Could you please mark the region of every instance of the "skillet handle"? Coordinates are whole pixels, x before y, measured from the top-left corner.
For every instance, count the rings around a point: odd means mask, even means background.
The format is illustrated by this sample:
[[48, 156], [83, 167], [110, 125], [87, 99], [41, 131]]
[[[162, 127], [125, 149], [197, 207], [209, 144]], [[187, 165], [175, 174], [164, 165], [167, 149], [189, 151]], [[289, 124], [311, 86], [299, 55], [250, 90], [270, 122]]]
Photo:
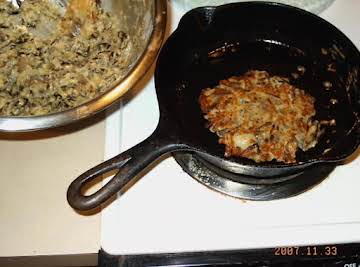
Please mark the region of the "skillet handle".
[[[71, 207], [78, 210], [89, 210], [94, 208], [103, 203], [123, 188], [141, 171], [160, 156], [169, 152], [184, 149], [186, 149], [186, 146], [181, 144], [175, 144], [169, 141], [168, 142], [161, 140], [154, 134], [147, 139], [117, 156], [98, 165], [82, 174], [72, 182], [67, 191], [67, 200]], [[82, 188], [98, 177], [105, 173], [115, 169], [119, 170], [115, 176], [106, 184], [96, 192], [88, 196], [82, 195]]]

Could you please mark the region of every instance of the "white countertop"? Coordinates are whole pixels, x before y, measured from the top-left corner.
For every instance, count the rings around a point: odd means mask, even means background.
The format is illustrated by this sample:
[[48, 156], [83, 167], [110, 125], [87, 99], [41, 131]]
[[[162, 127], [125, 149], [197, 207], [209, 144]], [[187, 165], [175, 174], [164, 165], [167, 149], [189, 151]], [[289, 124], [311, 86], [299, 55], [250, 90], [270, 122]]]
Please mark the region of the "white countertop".
[[[102, 161], [104, 153], [105, 125], [103, 116], [96, 116], [89, 120], [83, 121], [76, 124], [59, 128], [29, 133], [0, 133], [1, 190], [0, 199], [0, 266], [16, 266], [17, 261], [14, 259], [5, 264], [6, 258], [13, 257], [68, 255], [90, 254], [97, 255], [100, 245], [100, 214], [91, 215], [78, 213], [69, 206], [66, 199], [66, 192], [71, 181], [86, 170]], [[77, 259], [71, 258], [71, 263], [76, 264]], [[65, 264], [63, 258], [59, 257], [56, 259]], [[92, 262], [96, 263], [96, 257], [92, 257]], [[27, 259], [28, 263], [31, 264], [31, 260]], [[54, 259], [53, 264], [58, 264]], [[42, 266], [38, 260], [38, 266]], [[45, 262], [52, 258], [47, 258]]]
[[[309, 191], [298, 196], [283, 200], [263, 202], [241, 201], [210, 190], [185, 174], [173, 158], [168, 157], [149, 170], [142, 178], [123, 195], [102, 211], [101, 246], [108, 253], [116, 255], [173, 252], [238, 249], [294, 245], [360, 242], [360, 219], [358, 191], [360, 181], [357, 176], [360, 171], [360, 157], [346, 165], [337, 167], [325, 181]], [[109, 118], [107, 122], [108, 130], [112, 132], [107, 139], [107, 157], [110, 157], [135, 145], [150, 135], [156, 126], [159, 115], [153, 79], [140, 86], [131, 100], [126, 103], [121, 111]], [[331, 22], [346, 34], [356, 45], [360, 48], [360, 0], [337, 0], [321, 16]], [[177, 25], [181, 13], [172, 6], [171, 17], [172, 29]], [[116, 136], [120, 136], [120, 127], [125, 130], [121, 132], [121, 141]], [[114, 125], [118, 128], [115, 136]]]

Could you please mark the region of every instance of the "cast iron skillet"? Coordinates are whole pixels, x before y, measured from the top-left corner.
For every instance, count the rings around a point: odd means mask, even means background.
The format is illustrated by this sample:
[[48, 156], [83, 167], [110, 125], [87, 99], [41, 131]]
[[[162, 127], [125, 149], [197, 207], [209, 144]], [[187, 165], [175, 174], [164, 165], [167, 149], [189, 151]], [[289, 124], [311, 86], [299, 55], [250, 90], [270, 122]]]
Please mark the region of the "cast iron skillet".
[[[266, 2], [242, 2], [216, 7], [197, 8], [187, 13], [181, 20], [177, 29], [166, 42], [158, 58], [155, 76], [155, 83], [160, 109], [160, 120], [157, 128], [151, 136], [139, 144], [117, 156], [91, 169], [80, 176], [68, 188], [68, 201], [73, 208], [83, 210], [94, 208], [119, 191], [142, 170], [160, 156], [166, 153], [181, 150], [193, 151], [198, 156], [223, 169], [231, 172], [266, 179], [296, 173], [316, 164], [328, 164], [339, 163], [356, 150], [359, 145], [360, 73], [360, 53], [347, 37], [329, 23], [314, 15], [299, 9], [284, 5]], [[199, 107], [198, 96], [203, 88], [216, 85], [218, 81], [233, 75], [238, 75], [252, 69], [267, 70], [270, 74], [288, 77], [292, 83], [308, 92], [316, 98], [316, 119], [337, 122], [323, 126], [324, 132], [316, 147], [306, 152], [297, 152], [297, 163], [289, 164], [270, 162], [260, 164], [244, 158], [224, 158], [224, 147], [217, 142], [217, 136], [207, 129]], [[119, 170], [112, 180], [97, 192], [89, 196], [82, 195], [81, 190], [84, 185], [98, 176], [114, 169]]]

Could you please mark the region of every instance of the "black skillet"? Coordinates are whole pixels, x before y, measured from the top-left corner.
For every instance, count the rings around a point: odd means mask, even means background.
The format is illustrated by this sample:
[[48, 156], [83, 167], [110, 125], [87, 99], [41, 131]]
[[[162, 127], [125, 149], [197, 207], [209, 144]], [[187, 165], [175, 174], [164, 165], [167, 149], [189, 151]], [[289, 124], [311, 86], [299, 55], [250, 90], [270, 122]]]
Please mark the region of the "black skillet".
[[[242, 2], [216, 7], [205, 7], [192, 10], [182, 18], [177, 29], [166, 42], [158, 58], [155, 76], [155, 83], [160, 109], [160, 120], [157, 128], [151, 136], [139, 144], [115, 157], [91, 169], [80, 176], [68, 188], [68, 201], [73, 208], [83, 210], [94, 208], [122, 189], [127, 184], [143, 169], [163, 154], [181, 150], [194, 152], [199, 157], [227, 171], [263, 179], [277, 177], [299, 172], [313, 165], [339, 163], [356, 150], [360, 143], [359, 124], [360, 98], [360, 53], [347, 37], [331, 24], [312, 14], [299, 9], [284, 5], [266, 2]], [[297, 164], [288, 164], [275, 162], [259, 163], [243, 158], [224, 158], [224, 147], [217, 142], [217, 136], [207, 129], [199, 107], [198, 96], [203, 88], [216, 85], [218, 81], [233, 75], [238, 75], [252, 69], [265, 70], [271, 74], [288, 77], [293, 84], [305, 90], [316, 98], [316, 120], [333, 122], [323, 126], [324, 132], [315, 148], [308, 151], [297, 153]], [[89, 196], [82, 195], [81, 190], [84, 185], [100, 175], [117, 168], [119, 172], [100, 190]]]

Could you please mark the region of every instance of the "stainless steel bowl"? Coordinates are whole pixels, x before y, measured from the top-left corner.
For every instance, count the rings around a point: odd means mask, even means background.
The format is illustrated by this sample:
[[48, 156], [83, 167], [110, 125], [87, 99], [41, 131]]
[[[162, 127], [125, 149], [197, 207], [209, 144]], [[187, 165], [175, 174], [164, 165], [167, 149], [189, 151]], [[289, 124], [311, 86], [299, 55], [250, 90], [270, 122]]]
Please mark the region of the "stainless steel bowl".
[[[129, 56], [132, 63], [130, 65], [126, 76], [115, 81], [103, 94], [96, 98], [77, 107], [61, 112], [41, 116], [21, 117], [0, 117], [0, 132], [26, 132], [55, 127], [75, 122], [79, 120], [93, 115], [100, 111], [105, 109], [117, 100], [136, 84], [144, 75], [150, 67], [155, 59], [161, 46], [165, 32], [166, 24], [167, 9], [166, 0], [144, 0], [140, 1], [128, 0], [102, 0], [101, 4], [104, 9], [118, 16], [121, 23], [125, 29], [132, 37], [136, 44]], [[61, 7], [65, 1], [52, 0]]]

